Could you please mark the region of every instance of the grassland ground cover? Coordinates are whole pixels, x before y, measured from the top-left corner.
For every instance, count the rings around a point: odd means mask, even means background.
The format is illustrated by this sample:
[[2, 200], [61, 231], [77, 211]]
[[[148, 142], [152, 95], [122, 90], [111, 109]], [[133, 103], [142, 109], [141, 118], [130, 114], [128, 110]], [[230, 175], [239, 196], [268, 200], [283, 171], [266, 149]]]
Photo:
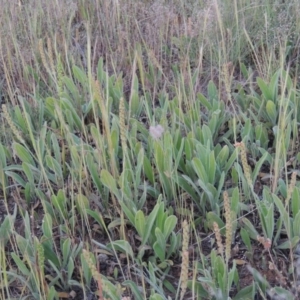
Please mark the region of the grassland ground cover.
[[300, 299], [300, 149], [299, 138], [300, 108], [299, 81], [300, 3], [295, 0], [216, 0], [212, 1], [150, 0], [80, 0], [48, 1], [44, 0], [0, 1], [0, 299], [117, 299], [215, 299]]

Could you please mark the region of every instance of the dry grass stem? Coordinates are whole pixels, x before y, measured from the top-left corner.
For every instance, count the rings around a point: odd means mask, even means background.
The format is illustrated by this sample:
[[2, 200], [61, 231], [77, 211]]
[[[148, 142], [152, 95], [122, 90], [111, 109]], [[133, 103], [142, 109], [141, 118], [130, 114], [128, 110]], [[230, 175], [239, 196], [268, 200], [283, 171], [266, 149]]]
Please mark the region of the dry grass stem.
[[180, 277], [181, 285], [181, 294], [180, 299], [183, 299], [187, 289], [188, 274], [189, 260], [189, 253], [188, 249], [189, 239], [189, 226], [186, 220], [184, 220], [182, 224], [183, 232], [182, 251], [182, 256], [181, 273]]

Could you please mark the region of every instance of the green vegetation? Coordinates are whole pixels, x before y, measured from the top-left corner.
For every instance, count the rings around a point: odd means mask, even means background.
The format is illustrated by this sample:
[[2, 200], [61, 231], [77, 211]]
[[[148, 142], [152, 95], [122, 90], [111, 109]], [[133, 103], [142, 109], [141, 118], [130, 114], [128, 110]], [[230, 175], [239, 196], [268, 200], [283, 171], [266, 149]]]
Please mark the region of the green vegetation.
[[1, 98], [0, 121], [0, 299], [138, 299], [236, 299], [300, 299], [300, 195], [299, 166], [300, 162], [299, 131], [300, 117], [298, 76], [300, 32], [300, 2], [296, 0], [217, 0], [213, 1], [153, 0], [148, 1], [136, 0], [10, 1], [0, 0], [0, 92]]

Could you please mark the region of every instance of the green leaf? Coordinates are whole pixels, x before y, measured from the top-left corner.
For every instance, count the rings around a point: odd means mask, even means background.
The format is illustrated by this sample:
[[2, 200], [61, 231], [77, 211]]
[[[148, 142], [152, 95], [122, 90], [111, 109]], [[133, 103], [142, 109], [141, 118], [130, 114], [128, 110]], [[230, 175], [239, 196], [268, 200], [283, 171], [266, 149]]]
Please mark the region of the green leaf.
[[170, 245], [168, 249], [167, 255], [167, 259], [168, 258], [178, 250], [179, 244], [178, 245], [179, 241], [180, 237], [176, 235], [175, 232], [172, 232], [171, 234], [170, 241]]
[[58, 299], [58, 295], [54, 287], [55, 286], [52, 286], [48, 289], [47, 300], [56, 300]]
[[65, 268], [67, 266], [69, 257], [70, 257], [71, 251], [71, 242], [70, 238], [67, 238], [63, 243], [62, 247], [63, 261], [63, 266], [61, 267]]
[[298, 236], [294, 236], [292, 239], [285, 242], [284, 242], [276, 247], [278, 249], [291, 249], [291, 250], [295, 248], [298, 244], [300, 240], [300, 237]]
[[217, 89], [216, 86], [212, 80], [210, 82], [209, 80], [208, 88], [207, 86], [209, 100], [214, 101], [214, 100], [218, 100], [219, 98], [219, 94]]
[[90, 210], [91, 209], [87, 209], [86, 212], [89, 215], [94, 218], [95, 222], [96, 220], [98, 224], [99, 224], [101, 228], [106, 228], [105, 223], [102, 216], [99, 212]]
[[130, 280], [126, 280], [121, 284], [123, 285], [130, 288], [130, 289], [134, 296], [134, 299], [138, 300], [142, 300], [144, 299], [143, 294], [139, 288], [137, 287], [136, 283]]
[[32, 184], [33, 186], [34, 182], [34, 179], [33, 172], [31, 168], [32, 165], [29, 164], [25, 162], [23, 162], [22, 165], [23, 170], [27, 178], [28, 182]]
[[76, 79], [84, 86], [86, 86], [88, 81], [87, 75], [78, 67], [74, 65], [72, 68], [73, 74]]
[[242, 239], [247, 248], [248, 251], [251, 252], [252, 252], [252, 246], [250, 238], [248, 231], [243, 228], [241, 228], [240, 233]]
[[300, 210], [294, 218], [293, 223], [292, 221], [293, 225], [293, 232], [294, 236], [300, 236]]
[[[144, 213], [140, 210], [136, 213], [135, 218], [135, 227], [140, 237], [143, 239], [143, 238], [145, 231], [145, 227], [146, 223]], [[146, 240], [145, 242], [147, 242]]]
[[116, 195], [118, 199], [120, 199], [119, 192], [117, 188], [116, 181], [113, 177], [107, 170], [103, 169], [100, 174], [101, 182], [108, 188], [109, 188], [112, 193]]
[[270, 153], [266, 152], [264, 154], [255, 165], [255, 168], [252, 174], [252, 178], [253, 182], [255, 182], [259, 173], [260, 170], [263, 164], [266, 160], [269, 154]]
[[278, 115], [276, 108], [276, 106], [273, 101], [269, 100], [268, 99], [266, 106], [266, 111], [269, 118], [273, 125], [276, 125], [277, 121], [277, 113]]
[[74, 274], [73, 274], [75, 267], [74, 262], [71, 256], [68, 261], [67, 267], [67, 271], [68, 281], [72, 280], [72, 278]]
[[60, 163], [54, 158], [47, 154], [45, 158], [47, 167], [54, 172], [57, 178], [57, 180], [61, 180], [63, 179], [63, 175], [61, 163]]
[[[155, 228], [155, 233], [156, 239], [162, 250], [163, 248], [164, 250], [164, 255], [165, 257], [166, 244], [166, 240], [162, 232], [159, 228]], [[162, 262], [165, 259], [161, 259]]]
[[53, 205], [58, 211], [61, 215], [61, 217], [66, 218], [67, 218], [66, 201], [67, 203], [66, 198], [63, 191], [61, 190], [59, 190], [57, 194], [57, 196], [53, 195], [52, 194], [51, 200]]
[[10, 177], [16, 182], [22, 186], [24, 188], [26, 187], [26, 183], [21, 176], [14, 172], [9, 171], [5, 171], [5, 174]]
[[164, 300], [165, 298], [160, 295], [156, 293], [150, 296], [150, 300]]
[[281, 199], [279, 199], [277, 195], [273, 194], [272, 195], [273, 200], [277, 207], [283, 221], [284, 225], [284, 226], [287, 231], [288, 236], [292, 236], [292, 232], [288, 232], [292, 229], [291, 222], [289, 215], [289, 214], [283, 204]]
[[159, 258], [161, 262], [164, 262], [165, 258], [165, 249], [161, 247], [161, 245], [157, 241], [153, 244], [153, 248], [155, 255], [155, 256]]
[[255, 269], [249, 266], [248, 268], [249, 272], [253, 275], [254, 278], [256, 283], [258, 284], [264, 294], [266, 291], [266, 289], [270, 287], [270, 285], [266, 279]]
[[135, 214], [136, 212], [135, 207], [128, 207], [126, 203], [122, 200], [123, 201], [119, 201], [119, 203], [124, 213], [130, 222], [134, 227], [135, 224]]
[[216, 183], [215, 182], [216, 165], [216, 161], [215, 158], [214, 153], [212, 150], [209, 156], [208, 167], [208, 182], [212, 184]]
[[10, 214], [6, 215], [0, 226], [0, 243], [4, 248], [13, 231], [13, 228], [17, 212], [17, 207], [16, 203], [14, 207], [14, 211], [13, 215]]
[[167, 218], [165, 221], [163, 229], [163, 233], [165, 238], [165, 240], [167, 240], [169, 236], [174, 229], [177, 223], [177, 217], [173, 215], [168, 217]]
[[13, 147], [16, 154], [22, 161], [23, 162], [25, 162], [33, 166], [35, 166], [35, 164], [34, 160], [29, 152], [25, 147], [18, 143], [13, 143]]
[[219, 153], [216, 159], [216, 160], [219, 166], [223, 168], [225, 165], [228, 159], [229, 155], [229, 148], [226, 144]]
[[117, 240], [112, 242], [107, 245], [108, 248], [117, 250], [129, 255], [131, 259], [134, 259], [134, 254], [130, 244], [127, 241], [123, 240]]
[[278, 287], [272, 287], [272, 297], [273, 299], [277, 299], [294, 300], [296, 296], [289, 291], [281, 287], [276, 286]]
[[178, 176], [172, 175], [172, 180], [178, 184], [182, 189], [190, 195], [197, 205], [199, 205], [199, 196], [195, 193], [195, 189], [197, 192], [197, 188], [190, 178], [187, 176]]
[[76, 196], [76, 207], [80, 215], [83, 216], [85, 215], [87, 209], [89, 209], [89, 204], [90, 202], [88, 198], [82, 194], [81, 193], [77, 195]]
[[239, 291], [233, 299], [234, 300], [238, 300], [245, 299], [245, 300], [249, 299], [254, 299], [255, 297], [255, 285], [253, 282], [252, 284], [246, 287]]
[[12, 251], [11, 256], [16, 264], [18, 268], [22, 273], [22, 274], [26, 276], [30, 276], [30, 272], [31, 273], [26, 266], [19, 257], [19, 256], [15, 255], [17, 254], [13, 252]]
[[146, 222], [146, 226], [145, 233], [142, 240], [142, 245], [146, 245], [145, 244], [149, 237], [152, 230], [152, 228], [156, 219], [161, 203], [162, 196], [160, 194], [159, 200], [158, 198], [157, 203], [150, 214], [147, 218]]
[[213, 228], [213, 224], [215, 221], [218, 225], [220, 230], [220, 232], [224, 237], [225, 233], [225, 223], [213, 212], [209, 212], [206, 214], [206, 218], [210, 227]]
[[94, 160], [91, 154], [89, 153], [87, 153], [86, 160], [87, 166], [92, 178], [92, 179], [98, 190], [98, 192], [102, 193], [103, 187], [99, 176], [99, 172], [97, 166], [97, 165]]
[[273, 236], [275, 223], [274, 218], [274, 207], [275, 206], [271, 205], [268, 207], [268, 211], [266, 215], [265, 216], [265, 229], [267, 237], [268, 238], [271, 240], [273, 240]]
[[300, 188], [296, 187], [293, 192], [292, 195], [291, 203], [292, 211], [294, 218], [297, 215], [300, 210], [300, 200], [299, 202], [300, 196], [299, 189]]
[[254, 227], [250, 221], [246, 218], [243, 218], [241, 219], [244, 225], [245, 230], [246, 230], [250, 237], [251, 238], [255, 240], [257, 240], [257, 238], [259, 235], [259, 234]]

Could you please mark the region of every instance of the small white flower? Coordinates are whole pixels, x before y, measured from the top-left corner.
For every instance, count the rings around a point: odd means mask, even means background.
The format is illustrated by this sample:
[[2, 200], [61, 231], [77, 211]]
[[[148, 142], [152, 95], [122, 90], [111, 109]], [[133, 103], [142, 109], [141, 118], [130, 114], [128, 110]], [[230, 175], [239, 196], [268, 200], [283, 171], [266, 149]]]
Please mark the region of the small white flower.
[[156, 125], [158, 126], [150, 126], [149, 130], [150, 132], [150, 136], [151, 134], [152, 138], [156, 140], [160, 138], [162, 135], [164, 131], [164, 128], [160, 125]]

